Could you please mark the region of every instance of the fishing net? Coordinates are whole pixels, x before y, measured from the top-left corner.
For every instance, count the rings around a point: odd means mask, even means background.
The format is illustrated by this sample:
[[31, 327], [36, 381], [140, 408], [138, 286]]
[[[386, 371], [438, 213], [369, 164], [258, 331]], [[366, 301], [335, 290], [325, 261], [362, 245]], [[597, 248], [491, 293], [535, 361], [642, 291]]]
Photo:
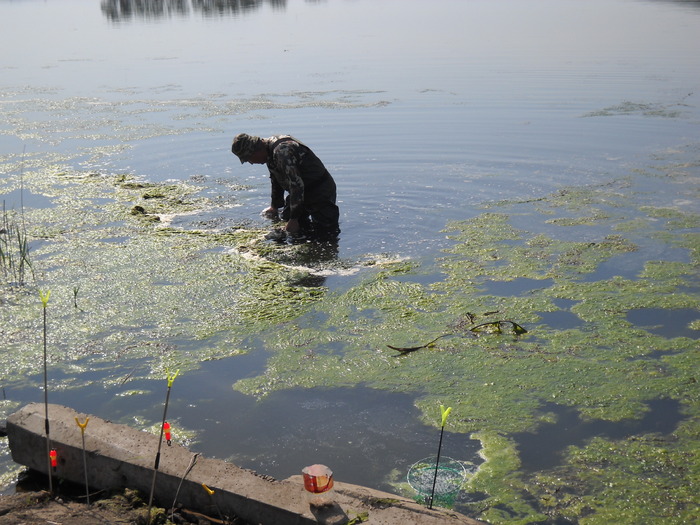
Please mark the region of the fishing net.
[[454, 504], [455, 499], [462, 487], [468, 473], [463, 463], [448, 457], [442, 457], [436, 472], [435, 458], [427, 457], [413, 464], [408, 471], [407, 480], [409, 484], [418, 494], [418, 499], [428, 504], [435, 484], [433, 500], [434, 505], [450, 507]]

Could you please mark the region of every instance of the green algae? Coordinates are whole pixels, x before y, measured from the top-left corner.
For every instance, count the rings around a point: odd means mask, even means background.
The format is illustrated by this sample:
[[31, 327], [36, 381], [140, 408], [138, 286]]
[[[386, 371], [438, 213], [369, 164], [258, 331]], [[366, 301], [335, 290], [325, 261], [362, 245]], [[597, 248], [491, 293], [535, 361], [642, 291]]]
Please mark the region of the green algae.
[[[634, 308], [700, 309], [700, 296], [686, 288], [689, 278], [697, 278], [699, 261], [695, 238], [686, 229], [696, 227], [695, 219], [682, 213], [644, 209], [647, 218], [617, 229], [621, 216], [596, 215], [596, 220], [544, 221], [545, 231], [529, 231], [514, 227], [509, 213], [489, 211], [470, 220], [449, 224], [447, 231], [455, 243], [438, 263], [445, 280], [426, 286], [402, 280], [402, 275], [424, 271], [414, 265], [371, 274], [348, 291], [330, 293], [313, 306], [313, 326], [306, 326], [304, 318], [290, 322], [284, 338], [269, 333], [265, 345], [274, 352], [263, 375], [236, 381], [234, 389], [260, 397], [277, 388], [366, 385], [374, 388], [413, 393], [423, 414], [431, 414], [440, 403], [454, 407], [454, 417], [448, 424], [453, 432], [472, 432], [483, 444], [484, 465], [464, 489], [489, 495], [468, 508], [470, 512], [494, 523], [532, 523], [561, 518], [603, 523], [618, 509], [627, 524], [642, 521], [644, 516], [656, 516], [651, 504], [631, 502], [632, 514], [595, 495], [600, 488], [594, 478], [576, 477], [573, 458], [563, 460], [573, 479], [564, 492], [543, 482], [551, 473], [524, 474], [520, 469], [516, 445], [508, 436], [553, 420], [552, 413], [542, 413], [539, 407], [548, 402], [576, 408], [583, 419], [615, 421], [643, 417], [649, 401], [670, 396], [687, 408], [697, 400], [695, 373], [689, 371], [698, 364], [697, 341], [689, 338], [664, 338], [650, 333], [627, 322], [626, 313]], [[663, 241], [686, 248], [690, 262], [646, 261], [636, 277], [592, 278], [603, 263], [638, 250], [638, 243], [622, 233], [643, 234], [650, 218]], [[585, 207], [567, 203], [566, 196], [583, 197], [593, 202], [621, 198], [606, 191], [578, 189], [537, 203], [542, 208], [587, 212]], [[559, 330], [540, 324], [540, 313], [557, 311], [562, 300], [571, 304], [568, 310], [583, 321], [579, 329]], [[527, 334], [465, 334], [465, 326], [510, 318], [527, 329]], [[511, 282], [521, 278], [532, 280], [532, 288], [518, 296], [501, 297], [484, 293], [490, 282]], [[594, 228], [585, 242], [552, 235], [552, 227], [567, 229], [572, 226]], [[692, 500], [686, 491], [676, 495], [672, 519], [681, 523]], [[451, 334], [418, 351], [398, 356], [385, 346], [414, 346], [446, 333]], [[638, 483], [633, 474], [621, 468], [614, 483], [629, 490]], [[633, 439], [616, 441], [609, 451], [611, 455], [637, 442]], [[684, 447], [698, 446], [698, 435], [684, 434]], [[684, 478], [687, 483], [697, 484], [697, 472]], [[611, 232], [601, 234], [601, 222], [606, 223]], [[436, 424], [425, 415], [426, 424]]]
[[[152, 138], [186, 134], [195, 132], [220, 133], [222, 129], [205, 123], [234, 115], [279, 109], [325, 108], [330, 110], [339, 109], [381, 107], [389, 103], [378, 98], [383, 92], [359, 91], [298, 92], [262, 95], [246, 99], [204, 96], [181, 100], [162, 100], [130, 90], [113, 90], [120, 95], [114, 100], [87, 97], [53, 98], [44, 89], [28, 88], [21, 93], [6, 93], [3, 102], [3, 122], [6, 132], [23, 141], [35, 141], [57, 146], [65, 141], [78, 140], [92, 143], [120, 141], [116, 144], [85, 148], [85, 153], [93, 162], [119, 151], [130, 148], [132, 144]], [[33, 118], [37, 113], [51, 115], [51, 118], [39, 119]], [[363, 100], [371, 95], [377, 100], [371, 101]], [[19, 99], [11, 99], [20, 95]]]
[[484, 431], [473, 434], [474, 439], [479, 439], [482, 445], [482, 454], [486, 460], [468, 481], [467, 486], [469, 491], [489, 493], [489, 498], [469, 505], [471, 511], [479, 515], [490, 523], [535, 523], [543, 521], [546, 517], [543, 513], [535, 511], [527, 493], [527, 486], [519, 472], [520, 462], [517, 451], [512, 441], [497, 432]]
[[[178, 232], [146, 223], [129, 214], [135, 203], [148, 203], [150, 215], [185, 213], [212, 205], [190, 185], [148, 185], [148, 198], [144, 198], [144, 186], [131, 177], [76, 172], [62, 168], [49, 170], [33, 169], [26, 172], [27, 185], [53, 198], [52, 207], [24, 210], [29, 237], [48, 240], [31, 252], [37, 266], [37, 285], [52, 288], [52, 303], [49, 308], [50, 363], [67, 371], [62, 387], [70, 387], [71, 375], [86, 370], [110, 369], [116, 382], [135, 359], [156, 358], [157, 365], [141, 368], [134, 377], [151, 376], [163, 367], [193, 368], [203, 361], [247, 352], [239, 340], [250, 331], [297, 317], [323, 290], [294, 285], [301, 271], [292, 272], [273, 262], [242, 257], [237, 251], [211, 249], [235, 245], [244, 238], [261, 237], [263, 232], [234, 233], [226, 237], [205, 232]], [[31, 348], [37, 344], [39, 305], [33, 292], [3, 290], [3, 298], [14, 306], [1, 312], [8, 351], [2, 354], [0, 366], [5, 384], [23, 380], [38, 372]], [[212, 340], [205, 348], [190, 349], [193, 341]], [[76, 305], [75, 289], [79, 289], [79, 309]]]
[[696, 523], [700, 517], [700, 509], [697, 504], [698, 478], [697, 413], [692, 419], [682, 422], [672, 436], [646, 434], [615, 441], [596, 437], [586, 447], [570, 447], [567, 465], [536, 475], [534, 495], [546, 503], [548, 516], [568, 519], [585, 524], [628, 523], [653, 522], [675, 524]]
[[[578, 202], [609, 204], [620, 196], [600, 190], [560, 192], [536, 204], [543, 215], [568, 212], [566, 220], [545, 219], [540, 231], [514, 227], [512, 213], [488, 211], [470, 220], [450, 223], [446, 230], [453, 242], [433, 270], [411, 261], [365, 263], [368, 271], [352, 287], [337, 291], [303, 285], [315, 255], [307, 247], [279, 246], [263, 241], [261, 232], [242, 227], [225, 232], [180, 230], [143, 217], [161, 218], [210, 206], [191, 186], [145, 184], [132, 177], [76, 172], [64, 168], [47, 170], [39, 164], [27, 171], [31, 191], [52, 197], [52, 207], [26, 211], [31, 236], [48, 241], [34, 252], [40, 267], [38, 284], [51, 284], [50, 365], [64, 376], [52, 388], [84, 387], [86, 373], [126, 395], [143, 395], [128, 386], [132, 378], [161, 377], [166, 368], [194, 369], [201, 361], [246, 353], [242, 340], [253, 330], [272, 354], [262, 375], [237, 381], [234, 389], [260, 397], [280, 388], [363, 385], [414, 394], [426, 424], [436, 424], [429, 415], [442, 403], [454, 408], [449, 430], [470, 433], [482, 443], [485, 461], [463, 490], [487, 495], [466, 510], [494, 523], [531, 523], [560, 518], [600, 524], [616, 512], [629, 522], [659, 516], [679, 522], [689, 516], [689, 491], [676, 491], [659, 504], [672, 486], [697, 484], [697, 473], [691, 468], [677, 480], [679, 459], [667, 460], [657, 481], [640, 485], [630, 461], [610, 464], [612, 454], [652, 463], [660, 453], [644, 435], [616, 441], [596, 439], [586, 446], [571, 448], [561, 467], [531, 474], [523, 473], [511, 433], [534, 430], [557, 417], [540, 409], [545, 402], [576, 408], [584, 419], [617, 421], [642, 417], [650, 400], [667, 397], [679, 400], [687, 413], [698, 400], [696, 340], [656, 336], [627, 322], [626, 312], [638, 308], [699, 309], [700, 299], [685, 287], [689, 277], [698, 275], [698, 243], [693, 234], [697, 219], [670, 209], [644, 208], [638, 220], [596, 212]], [[6, 384], [37, 374], [35, 357], [22, 349], [37, 347], [40, 307], [34, 293], [4, 289], [3, 300], [14, 307], [3, 315], [3, 328], [10, 353], [1, 364]], [[592, 278], [601, 264], [638, 250], [638, 238], [652, 225], [654, 241], [686, 249], [688, 261], [646, 261], [635, 278]], [[664, 445], [670, 456], [698, 464], [689, 452], [698, 442], [691, 417], [679, 424], [678, 438]], [[562, 299], [583, 323], [578, 329], [557, 330], [541, 323], [541, 313], [558, 311]], [[510, 282], [527, 279], [531, 287], [514, 297], [488, 294], [489, 283]], [[521, 334], [507, 330], [473, 333], [470, 327], [509, 319], [528, 330]], [[403, 356], [386, 347], [423, 343], [445, 334], [430, 346]], [[436, 270], [446, 277], [427, 286], [404, 278]], [[571, 228], [594, 228], [584, 242], [553, 233]], [[342, 268], [336, 260], [314, 268]], [[609, 489], [610, 498], [596, 496], [608, 483]], [[622, 499], [648, 501], [620, 506]], [[195, 434], [185, 430], [185, 439], [195, 441]], [[615, 465], [604, 471], [589, 465]], [[612, 232], [599, 232], [606, 222]], [[144, 212], [131, 215], [137, 205]]]
[[[697, 339], [660, 337], [630, 324], [625, 313], [635, 308], [699, 309], [697, 291], [687, 285], [697, 280], [700, 255], [697, 215], [680, 209], [649, 205], [630, 210], [627, 180], [595, 187], [568, 188], [530, 202], [494, 202], [478, 217], [446, 225], [453, 244], [432, 269], [408, 260], [376, 265], [345, 291], [302, 285], [313, 256], [302, 249], [263, 242], [262, 232], [241, 228], [229, 232], [183, 231], [168, 227], [168, 217], [212, 206], [193, 186], [145, 184], [135, 177], [67, 169], [68, 159], [57, 154], [29, 155], [22, 159], [26, 189], [51, 199], [51, 207], [26, 211], [31, 236], [47, 241], [34, 251], [40, 271], [36, 284], [52, 288], [50, 313], [51, 369], [63, 372], [60, 380], [52, 378], [52, 388], [81, 388], [87, 375], [130, 396], [145, 392], [129, 388], [132, 378], [161, 378], [166, 368], [194, 369], [201, 361], [246, 353], [245, 337], [256, 332], [272, 355], [263, 374], [235, 382], [234, 389], [256, 396], [295, 386], [367, 386], [414, 394], [425, 424], [436, 424], [431, 415], [441, 403], [455, 407], [448, 429], [471, 434], [482, 443], [485, 462], [463, 490], [487, 495], [467, 510], [494, 523], [533, 523], [556, 519], [590, 523], [691, 522], [698, 519], [693, 506], [698, 483], [698, 358]], [[595, 438], [584, 446], [570, 448], [560, 466], [535, 473], [523, 473], [513, 433], [534, 429], [557, 416], [541, 409], [546, 402], [576, 408], [583, 419], [615, 421], [643, 416], [651, 399], [677, 399], [685, 417], [671, 435], [642, 434], [619, 440]], [[40, 98], [38, 106], [62, 117], [37, 128], [21, 119], [21, 108], [13, 108], [16, 136], [42, 138], [53, 132], [53, 145], [65, 138], [108, 139], [116, 132], [129, 141], [189, 131], [147, 124], [111, 126], [106, 108], [88, 101], [99, 117], [91, 119], [73, 111], [86, 105], [83, 99], [56, 104]], [[9, 351], [1, 359], [3, 383], [30, 381], [36, 374], [40, 308], [34, 290], [3, 289], [2, 335]], [[597, 278], [600, 265], [636, 252], [649, 241], [684, 251], [684, 260], [646, 260], [634, 277]], [[201, 100], [192, 101], [194, 109], [215, 115], [275, 107], [278, 103], [264, 99], [230, 107]], [[527, 329], [527, 334], [468, 334], [471, 325], [510, 318]], [[603, 110], [600, 115], [677, 116], [663, 108], [627, 103]], [[563, 330], [544, 325], [540, 314], [564, 309], [582, 320], [580, 328]], [[182, 107], [141, 101], [117, 106], [122, 114], [147, 118], [149, 111], [182, 111]], [[515, 297], [488, 294], [489, 283], [514, 282], [522, 278], [538, 283]], [[399, 357], [385, 345], [412, 346], [446, 333], [450, 335], [417, 352]], [[404, 280], [405, 276], [442, 273], [446, 279], [428, 286]], [[91, 148], [87, 154], [93, 162], [129, 145]], [[649, 176], [676, 177], [690, 166], [650, 170]], [[3, 157], [7, 173], [19, 173], [19, 156]], [[21, 188], [16, 177], [2, 177], [2, 190], [12, 191]], [[80, 286], [79, 309], [73, 304], [75, 286]]]
[[625, 101], [617, 105], [608, 107], [583, 115], [583, 117], [605, 117], [625, 115], [640, 115], [645, 117], [678, 118], [684, 114], [683, 105], [679, 104], [669, 105]]

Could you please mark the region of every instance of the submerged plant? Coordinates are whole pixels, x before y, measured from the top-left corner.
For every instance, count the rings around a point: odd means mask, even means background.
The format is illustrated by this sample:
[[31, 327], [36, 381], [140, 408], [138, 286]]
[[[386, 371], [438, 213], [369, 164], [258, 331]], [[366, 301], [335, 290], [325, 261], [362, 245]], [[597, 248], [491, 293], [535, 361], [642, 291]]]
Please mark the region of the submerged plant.
[[78, 309], [77, 299], [80, 287], [81, 286], [77, 285], [73, 287], [73, 304], [74, 308]]

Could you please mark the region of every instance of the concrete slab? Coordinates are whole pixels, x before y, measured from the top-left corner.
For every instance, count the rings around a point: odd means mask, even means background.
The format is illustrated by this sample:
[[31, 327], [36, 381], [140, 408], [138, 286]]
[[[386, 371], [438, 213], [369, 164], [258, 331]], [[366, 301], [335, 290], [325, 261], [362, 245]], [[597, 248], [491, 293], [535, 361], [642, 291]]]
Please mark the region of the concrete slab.
[[[111, 489], [132, 488], [148, 495], [156, 472], [155, 500], [160, 507], [171, 508], [176, 503], [215, 517], [238, 516], [251, 523], [282, 525], [303, 525], [321, 523], [328, 525], [343, 524], [361, 516], [367, 525], [475, 525], [481, 523], [454, 512], [442, 509], [428, 509], [412, 500], [388, 493], [337, 481], [331, 494], [326, 497], [325, 505], [311, 505], [300, 475], [279, 481], [223, 461], [204, 457], [176, 444], [169, 446], [162, 444], [157, 473], [154, 468], [158, 444], [158, 436], [104, 420], [98, 417], [79, 413], [70, 408], [51, 404], [48, 408], [51, 444], [57, 452], [58, 463], [53, 476], [77, 483], [84, 483], [81, 429], [75, 422], [91, 418], [85, 432], [89, 488], [94, 489]], [[7, 432], [13, 461], [47, 474], [45, 426], [45, 408], [43, 404], [36, 403], [25, 406], [7, 419]], [[213, 495], [206, 491], [202, 484], [213, 490]]]

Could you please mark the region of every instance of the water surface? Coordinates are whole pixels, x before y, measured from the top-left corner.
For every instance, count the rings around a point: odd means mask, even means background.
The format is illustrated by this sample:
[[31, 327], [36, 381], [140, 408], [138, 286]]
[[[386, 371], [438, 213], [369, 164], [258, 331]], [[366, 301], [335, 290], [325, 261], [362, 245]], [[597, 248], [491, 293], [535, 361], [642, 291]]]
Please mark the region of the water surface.
[[[230, 153], [231, 138], [240, 131], [266, 136], [289, 132], [310, 145], [337, 179], [342, 232], [338, 258], [351, 261], [380, 256], [413, 262], [424, 270], [402, 280], [428, 287], [444, 278], [443, 268], [433, 266], [453, 243], [444, 230], [453, 221], [469, 220], [507, 200], [514, 225], [536, 234], [561, 233], [563, 221], [572, 221], [563, 237], [595, 243], [637, 220], [645, 206], [698, 215], [698, 129], [700, 125], [699, 2], [628, 0], [373, 1], [367, 0], [218, 2], [215, 10], [209, 2], [24, 1], [0, 2], [0, 157], [3, 181], [0, 198], [12, 209], [49, 207], [60, 194], [43, 195], [27, 189], [18, 203], [18, 178], [40, 167], [136, 176], [140, 181], [194, 183], [200, 195], [217, 200], [221, 205], [174, 218], [173, 225], [188, 231], [208, 226], [223, 230], [242, 224], [268, 228], [258, 212], [268, 205], [268, 182], [261, 166], [240, 165]], [[207, 363], [177, 381], [172, 409], [180, 425], [195, 432], [193, 448], [279, 478], [299, 473], [303, 462], [328, 461], [340, 479], [386, 489], [413, 462], [432, 453], [435, 424], [413, 405], [424, 389], [418, 384], [410, 395], [355, 385], [322, 390], [289, 387], [258, 401], [231, 388], [238, 380], [263, 374], [270, 355], [269, 335], [250, 334], [239, 343], [250, 353]], [[51, 401], [108, 418], [145, 426], [159, 419], [162, 384], [144, 378], [128, 386], [142, 394], [123, 397], [111, 372], [85, 358], [71, 373], [55, 370]], [[693, 262], [691, 250], [659, 240], [667, 223], [660, 217], [626, 233], [639, 250], [614, 256], [580, 280], [637, 279], [648, 261]], [[693, 305], [683, 310], [683, 326], [658, 311], [652, 320], [632, 310], [629, 322], [670, 338], [676, 328], [692, 338]], [[510, 300], [554, 283], [531, 276], [483, 283], [482, 293]], [[609, 198], [572, 209], [547, 205], [546, 200], [573, 187], [609, 191]], [[586, 319], [571, 302], [531, 323], [557, 330], [583, 329]], [[567, 443], [556, 442], [557, 450], [611, 433], [605, 423], [590, 423], [581, 431], [567, 431]], [[476, 441], [454, 432], [449, 456], [478, 463]], [[331, 294], [353, 289], [367, 274], [331, 275], [321, 281]], [[11, 404], [40, 400], [40, 390], [23, 384], [4, 392]], [[195, 353], [216, 342], [165, 337], [163, 343]], [[310, 312], [279, 332], [324, 325], [324, 312]], [[524, 460], [530, 470], [551, 468], [552, 460], [528, 453]], [[101, 240], [108, 244], [129, 244], [120, 231]], [[152, 363], [146, 359], [119, 366], [147, 370]], [[687, 293], [697, 298], [697, 280], [684, 283]], [[577, 421], [573, 412], [564, 412], [562, 425]], [[342, 356], [344, 343], [334, 343], [328, 350]], [[82, 389], [60, 387], [63, 382], [89, 384]], [[40, 383], [40, 369], [29, 382]], [[660, 431], [671, 432], [675, 419]], [[368, 316], [357, 315], [360, 327]]]

